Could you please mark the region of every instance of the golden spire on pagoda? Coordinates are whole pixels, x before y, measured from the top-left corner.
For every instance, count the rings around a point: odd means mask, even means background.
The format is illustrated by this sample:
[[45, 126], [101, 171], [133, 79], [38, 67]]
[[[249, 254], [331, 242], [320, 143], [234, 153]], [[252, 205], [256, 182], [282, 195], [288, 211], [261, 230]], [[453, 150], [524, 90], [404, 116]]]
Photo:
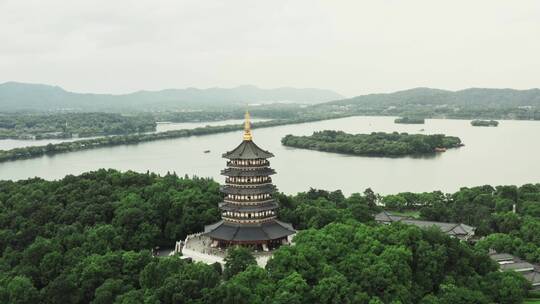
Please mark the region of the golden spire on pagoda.
[[244, 128], [244, 132], [243, 139], [246, 140], [251, 141], [252, 139], [251, 126], [250, 119], [250, 115], [248, 111], [246, 111], [245, 116]]

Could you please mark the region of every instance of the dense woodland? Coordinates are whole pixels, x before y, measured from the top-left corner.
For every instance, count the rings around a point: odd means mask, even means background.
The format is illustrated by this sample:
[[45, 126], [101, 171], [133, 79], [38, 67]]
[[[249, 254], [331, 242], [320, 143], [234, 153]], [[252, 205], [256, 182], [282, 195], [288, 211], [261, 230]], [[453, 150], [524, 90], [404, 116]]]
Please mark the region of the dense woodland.
[[0, 113], [0, 139], [9, 138], [33, 138], [37, 139], [58, 138], [85, 137], [122, 134], [126, 134], [155, 131], [156, 125], [152, 118], [147, 115], [128, 116], [124, 115], [107, 113], [51, 113], [47, 114], [11, 113]]
[[[410, 194], [380, 197], [370, 190], [346, 197], [339, 191], [330, 192], [314, 189], [293, 196], [277, 195], [281, 205], [280, 217], [302, 231], [295, 237], [295, 246], [279, 248], [264, 270], [256, 266], [249, 252], [240, 248], [230, 250], [224, 271], [218, 266], [187, 262], [174, 257], [152, 258], [149, 249], [155, 246], [170, 246], [190, 233], [201, 231], [204, 225], [216, 221], [219, 217], [217, 205], [221, 198], [218, 184], [208, 179], [179, 177], [173, 174], [162, 176], [110, 170], [101, 170], [77, 176], [67, 176], [59, 181], [46, 181], [39, 179], [0, 182], [0, 303], [298, 303], [420, 303], [425, 304], [520, 303], [527, 294], [528, 283], [518, 274], [500, 272], [487, 255], [487, 247], [493, 238], [515, 237], [510, 220], [502, 220], [484, 233], [498, 232], [475, 246], [448, 237], [436, 229], [423, 230], [417, 227], [400, 224], [376, 225], [372, 216], [381, 209], [376, 205], [381, 201], [393, 208], [421, 208], [423, 216], [434, 218], [443, 203], [449, 204], [439, 218], [459, 221], [456, 213], [484, 209], [495, 214], [490, 217], [506, 216], [511, 202], [517, 201], [519, 205], [517, 217], [539, 227], [538, 215], [531, 206], [540, 204], [540, 185], [493, 188], [489, 186], [467, 189], [448, 195], [438, 193]], [[539, 231], [528, 236], [523, 235], [523, 242], [537, 245]], [[402, 201], [393, 205], [389, 201]]]
[[[123, 135], [150, 132], [156, 131], [156, 122], [173, 122], [177, 123], [190, 122], [203, 122], [220, 121], [244, 118], [245, 108], [231, 107], [231, 109], [198, 111], [170, 111], [148, 112], [137, 112], [124, 114], [100, 112], [40, 112], [0, 113], [0, 139], [12, 138], [17, 139], [47, 139], [81, 137], [91, 137], [113, 135]], [[297, 104], [271, 104], [251, 107], [250, 111], [253, 116], [266, 119], [280, 119], [295, 120], [312, 119], [316, 117], [342, 117], [347, 115], [339, 115], [317, 114], [306, 111]]]
[[[51, 155], [98, 148], [122, 145], [136, 144], [144, 142], [193, 136], [198, 136], [228, 132], [240, 130], [243, 128], [243, 124], [234, 125], [213, 126], [209, 126], [190, 129], [174, 130], [156, 133], [121, 135], [104, 137], [45, 145], [43, 146], [32, 146], [7, 150], [0, 150], [0, 162], [39, 157], [46, 155]], [[251, 128], [264, 128], [290, 124], [294, 124], [344, 117], [343, 115], [336, 115], [328, 114], [326, 115], [314, 115], [291, 119], [276, 119], [268, 121], [253, 123]]]
[[[398, 211], [409, 210], [417, 210], [422, 218], [435, 221], [456, 222], [464, 223], [477, 227], [476, 236], [488, 236], [477, 244], [485, 248], [491, 247], [501, 252], [508, 252], [534, 263], [540, 263], [540, 184], [529, 184], [520, 187], [512, 186], [501, 186], [497, 187], [487, 186], [468, 188], [464, 188], [453, 194], [445, 194], [438, 192], [417, 194], [413, 193], [404, 193], [383, 197], [382, 202], [387, 208]], [[512, 212], [515, 204], [516, 213]]]
[[446, 136], [441, 134], [431, 135], [399, 133], [397, 132], [390, 133], [378, 132], [374, 132], [370, 134], [350, 134], [340, 131], [324, 130], [326, 131], [315, 132], [310, 136], [298, 136], [288, 135], [282, 138], [282, 144], [287, 146], [306, 149], [364, 156], [375, 156], [392, 157], [435, 153], [437, 148], [456, 148], [462, 145], [461, 141], [458, 137]]

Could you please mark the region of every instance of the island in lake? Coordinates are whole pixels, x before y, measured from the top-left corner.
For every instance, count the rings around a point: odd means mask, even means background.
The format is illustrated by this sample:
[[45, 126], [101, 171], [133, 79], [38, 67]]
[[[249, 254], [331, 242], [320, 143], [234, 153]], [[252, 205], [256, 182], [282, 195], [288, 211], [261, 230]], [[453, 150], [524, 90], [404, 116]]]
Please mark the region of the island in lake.
[[298, 148], [329, 152], [367, 156], [393, 157], [434, 153], [439, 152], [443, 152], [447, 149], [463, 146], [460, 138], [441, 134], [427, 135], [419, 134], [374, 132], [370, 134], [350, 134], [340, 131], [324, 130], [326, 131], [315, 132], [310, 136], [302, 136], [286, 135], [281, 141], [283, 145]]
[[474, 120], [470, 122], [472, 126], [489, 127], [497, 127], [499, 124], [499, 122], [494, 120]]
[[426, 119], [422, 118], [402, 117], [401, 117], [395, 119], [394, 122], [398, 124], [424, 124]]

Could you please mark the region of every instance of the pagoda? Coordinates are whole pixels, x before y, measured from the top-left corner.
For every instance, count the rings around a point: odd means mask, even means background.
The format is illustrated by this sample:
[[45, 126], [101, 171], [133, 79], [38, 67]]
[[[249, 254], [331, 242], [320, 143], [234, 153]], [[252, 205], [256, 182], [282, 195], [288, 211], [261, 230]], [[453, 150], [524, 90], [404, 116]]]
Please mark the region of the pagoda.
[[205, 226], [204, 234], [211, 239], [211, 246], [222, 248], [236, 244], [244, 245], [268, 251], [288, 242], [288, 237], [296, 233], [291, 224], [279, 221], [276, 214], [278, 204], [274, 196], [276, 188], [272, 183], [271, 176], [276, 173], [270, 166], [268, 159], [275, 155], [258, 147], [253, 141], [249, 113], [246, 111], [243, 140], [234, 150], [225, 153], [221, 156], [227, 159], [227, 168], [220, 172], [226, 177], [225, 184], [220, 189], [224, 196], [223, 202], [219, 204], [222, 219], [216, 223]]

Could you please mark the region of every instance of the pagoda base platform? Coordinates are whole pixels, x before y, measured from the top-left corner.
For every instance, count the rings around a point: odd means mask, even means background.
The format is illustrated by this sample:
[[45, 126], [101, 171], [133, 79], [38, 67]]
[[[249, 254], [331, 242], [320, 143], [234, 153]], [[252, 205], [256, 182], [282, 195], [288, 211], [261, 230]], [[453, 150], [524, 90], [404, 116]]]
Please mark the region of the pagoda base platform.
[[205, 226], [205, 234], [215, 241], [214, 246], [225, 247], [232, 245], [262, 245], [264, 250], [279, 246], [285, 242], [286, 243], [289, 236], [296, 233], [291, 224], [282, 222], [276, 219], [273, 219], [265, 222], [254, 224], [242, 224], [230, 222], [222, 220], [214, 224]]
[[[204, 233], [198, 233], [196, 234], [188, 235], [182, 245], [183, 246], [177, 246], [176, 251], [182, 253], [182, 258], [188, 258], [194, 261], [209, 264], [219, 263], [223, 265], [226, 264], [224, 260], [227, 255], [227, 248], [216, 247], [216, 242]], [[264, 267], [272, 255], [274, 250], [269, 250], [267, 251], [254, 249], [252, 253], [260, 267]], [[293, 235], [286, 238], [287, 245], [292, 244], [291, 242]]]

